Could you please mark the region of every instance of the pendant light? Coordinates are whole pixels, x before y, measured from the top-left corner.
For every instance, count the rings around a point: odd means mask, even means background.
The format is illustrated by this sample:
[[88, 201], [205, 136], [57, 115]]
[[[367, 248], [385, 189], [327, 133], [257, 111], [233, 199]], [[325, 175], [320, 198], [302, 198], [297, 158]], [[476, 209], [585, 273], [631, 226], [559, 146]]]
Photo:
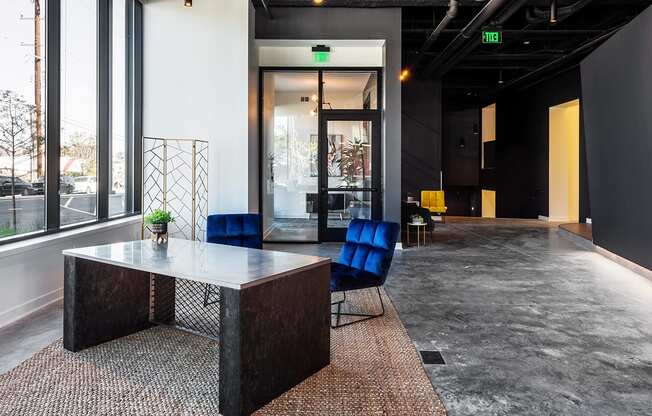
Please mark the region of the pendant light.
[[557, 0], [551, 0], [550, 7], [550, 23], [552, 24], [557, 23], [557, 15], [558, 13]]

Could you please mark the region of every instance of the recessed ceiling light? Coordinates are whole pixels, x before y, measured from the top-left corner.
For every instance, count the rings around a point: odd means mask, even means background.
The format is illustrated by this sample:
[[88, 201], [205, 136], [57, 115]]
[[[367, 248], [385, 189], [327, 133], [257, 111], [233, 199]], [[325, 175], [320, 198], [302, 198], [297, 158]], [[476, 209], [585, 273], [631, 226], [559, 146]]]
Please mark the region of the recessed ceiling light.
[[523, 41], [523, 44], [526, 45], [530, 45], [531, 43], [531, 41], [527, 40]]
[[313, 0], [313, 4], [318, 6], [323, 4], [323, 0]]
[[187, 7], [192, 7], [192, 0], [184, 0], [184, 6]]

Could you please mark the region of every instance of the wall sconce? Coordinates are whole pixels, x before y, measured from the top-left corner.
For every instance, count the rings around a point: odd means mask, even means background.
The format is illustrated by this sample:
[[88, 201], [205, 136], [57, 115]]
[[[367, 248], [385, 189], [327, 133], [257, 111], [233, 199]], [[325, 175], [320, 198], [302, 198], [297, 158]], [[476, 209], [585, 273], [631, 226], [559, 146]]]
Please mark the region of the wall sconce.
[[184, 6], [187, 7], [192, 7], [192, 0], [184, 0]]
[[410, 76], [410, 72], [409, 69], [405, 68], [407, 69], [403, 69], [400, 74], [399, 79], [402, 82], [406, 81], [409, 77]]

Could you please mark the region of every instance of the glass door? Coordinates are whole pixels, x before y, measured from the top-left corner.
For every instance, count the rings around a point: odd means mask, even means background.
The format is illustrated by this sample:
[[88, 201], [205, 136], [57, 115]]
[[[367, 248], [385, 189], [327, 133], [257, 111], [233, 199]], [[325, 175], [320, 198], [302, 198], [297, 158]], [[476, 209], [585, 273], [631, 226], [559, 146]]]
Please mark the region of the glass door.
[[318, 148], [318, 71], [271, 71], [264, 73], [262, 102], [263, 116], [262, 120], [261, 189], [261, 208], [263, 215], [264, 242], [318, 242], [318, 236]]
[[381, 183], [380, 170], [380, 114], [374, 111], [338, 110], [322, 111], [320, 123], [320, 140], [319, 144], [320, 166], [319, 235], [321, 241], [344, 241], [347, 228], [353, 218], [378, 219], [382, 218], [380, 188]]

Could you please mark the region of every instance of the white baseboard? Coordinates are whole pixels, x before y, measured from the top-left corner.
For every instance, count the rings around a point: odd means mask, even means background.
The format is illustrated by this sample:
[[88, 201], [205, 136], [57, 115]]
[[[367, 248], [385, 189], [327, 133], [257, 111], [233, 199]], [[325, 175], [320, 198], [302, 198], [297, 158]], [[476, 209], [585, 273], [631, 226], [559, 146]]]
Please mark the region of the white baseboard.
[[652, 280], [652, 271], [629, 260], [599, 246], [594, 245], [596, 252], [614, 262], [648, 279]]
[[538, 218], [541, 222], [542, 221], [548, 222], [549, 220], [550, 219], [546, 216], [539, 215]]
[[11, 324], [46, 307], [47, 306], [62, 299], [63, 297], [63, 288], [59, 288], [22, 304], [0, 313], [0, 328]]

